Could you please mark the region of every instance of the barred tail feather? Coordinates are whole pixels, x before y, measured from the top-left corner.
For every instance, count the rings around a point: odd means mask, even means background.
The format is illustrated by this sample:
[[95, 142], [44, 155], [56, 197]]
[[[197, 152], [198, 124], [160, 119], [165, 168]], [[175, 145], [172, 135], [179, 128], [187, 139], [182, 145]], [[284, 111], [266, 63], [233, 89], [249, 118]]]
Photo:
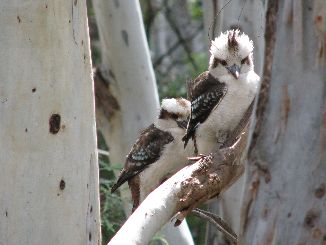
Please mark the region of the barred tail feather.
[[187, 146], [189, 139], [194, 137], [195, 135], [196, 130], [199, 124], [199, 123], [193, 127], [190, 127], [192, 126], [188, 124], [187, 131], [183, 138], [182, 137], [182, 141], [186, 142], [184, 144], [184, 149]]
[[185, 149], [187, 145], [189, 140], [191, 137], [191, 135], [190, 134], [186, 134], [182, 139], [183, 142], [184, 140], [184, 147]]

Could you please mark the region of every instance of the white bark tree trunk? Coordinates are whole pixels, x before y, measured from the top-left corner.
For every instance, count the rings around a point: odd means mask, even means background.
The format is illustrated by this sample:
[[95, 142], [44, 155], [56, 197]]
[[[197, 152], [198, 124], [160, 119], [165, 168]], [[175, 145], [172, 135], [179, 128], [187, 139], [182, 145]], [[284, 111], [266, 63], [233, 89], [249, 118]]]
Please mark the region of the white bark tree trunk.
[[[125, 161], [125, 157], [138, 136], [140, 131], [151, 124], [157, 115], [159, 108], [159, 102], [155, 78], [151, 62], [141, 14], [140, 6], [138, 1], [98, 0], [93, 0], [93, 4], [96, 15], [100, 38], [102, 59], [101, 72], [109, 82], [109, 89], [116, 100], [118, 105], [115, 111], [111, 115], [108, 122], [109, 126], [104, 124], [103, 117], [100, 125], [100, 129], [103, 127], [104, 136], [110, 148], [110, 160], [113, 165], [119, 163], [123, 166]], [[183, 229], [183, 232], [179, 232], [177, 227], [169, 230], [165, 235], [170, 244], [193, 244], [189, 229]], [[129, 203], [125, 210], [130, 213], [131, 208], [130, 192], [126, 184], [119, 189], [125, 204]]]
[[100, 244], [100, 231], [98, 167], [97, 159], [93, 85], [91, 67], [86, 7], [85, 1], [69, 0], [35, 0], [31, 1], [21, 0], [2, 0], [0, 4], [0, 82], [0, 207], [0, 244]]
[[[326, 167], [325, 162], [325, 102], [326, 98], [325, 89], [325, 63], [321, 67], [316, 66], [315, 53], [322, 54], [318, 48], [318, 41], [325, 43], [326, 17], [326, 1], [315, 0], [315, 10], [313, 1], [278, 1], [279, 9], [274, 16], [276, 20], [274, 32], [269, 33], [268, 40], [276, 38], [275, 47], [271, 47], [271, 72], [263, 82], [270, 89], [261, 94], [263, 104], [258, 104], [258, 108], [267, 106], [265, 110], [259, 110], [257, 116], [261, 123], [261, 127], [257, 138], [253, 139], [254, 144], [249, 156], [250, 161], [245, 189], [245, 198], [243, 206], [243, 244], [325, 244], [326, 237], [325, 192]], [[321, 40], [317, 40], [314, 27], [323, 27], [324, 34]]]

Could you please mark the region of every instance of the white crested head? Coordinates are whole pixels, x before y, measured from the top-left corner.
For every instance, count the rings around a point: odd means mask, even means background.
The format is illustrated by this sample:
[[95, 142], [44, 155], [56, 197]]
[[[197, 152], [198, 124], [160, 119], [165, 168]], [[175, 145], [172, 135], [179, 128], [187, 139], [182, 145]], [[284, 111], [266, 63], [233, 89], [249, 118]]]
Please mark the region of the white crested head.
[[191, 104], [190, 101], [187, 100], [182, 98], [174, 99], [176, 98], [171, 98], [167, 99], [163, 99], [161, 105], [161, 109], [163, 109], [172, 114], [176, 114], [181, 115], [184, 117], [185, 117], [189, 116], [191, 108]]
[[176, 98], [172, 98], [168, 99], [163, 99], [161, 105], [161, 113], [163, 110], [172, 115], [174, 115], [179, 119], [183, 118], [187, 118], [190, 115], [191, 105], [190, 101], [186, 100], [187, 99], [180, 98], [174, 99]]
[[254, 69], [253, 62], [253, 43], [246, 34], [242, 33], [238, 30], [228, 30], [215, 39], [211, 44], [210, 51], [211, 55], [209, 65], [209, 70], [212, 75], [218, 78], [220, 76], [231, 74], [235, 77]]

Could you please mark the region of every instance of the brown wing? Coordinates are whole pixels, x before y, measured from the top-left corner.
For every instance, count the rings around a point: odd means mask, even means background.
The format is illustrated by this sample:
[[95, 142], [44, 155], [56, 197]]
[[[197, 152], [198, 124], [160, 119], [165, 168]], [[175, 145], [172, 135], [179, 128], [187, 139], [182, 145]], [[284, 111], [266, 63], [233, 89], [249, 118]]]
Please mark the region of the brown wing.
[[197, 77], [193, 82], [189, 84], [189, 91], [188, 96], [191, 102], [191, 114], [190, 119], [188, 123], [186, 135], [181, 139], [185, 142], [185, 146], [186, 146], [190, 138], [194, 136], [196, 129], [200, 123], [203, 123], [208, 117], [212, 111], [220, 102], [226, 93], [227, 92], [227, 88], [226, 84], [219, 81], [207, 72], [204, 72]]
[[155, 162], [159, 159], [166, 144], [171, 143], [174, 139], [171, 133], [161, 130], [157, 128], [152, 124], [146, 129], [142, 132], [139, 138], [132, 148], [126, 159], [125, 166], [121, 172], [116, 184], [112, 187], [111, 192], [113, 192], [124, 183], [135, 176], [141, 172], [151, 164]]

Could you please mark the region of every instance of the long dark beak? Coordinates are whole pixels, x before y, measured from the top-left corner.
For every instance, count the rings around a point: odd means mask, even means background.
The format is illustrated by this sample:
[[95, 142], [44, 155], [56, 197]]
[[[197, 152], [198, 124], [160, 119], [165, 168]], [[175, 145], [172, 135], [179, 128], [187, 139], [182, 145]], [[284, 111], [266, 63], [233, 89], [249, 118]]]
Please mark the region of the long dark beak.
[[229, 67], [226, 67], [231, 74], [237, 79], [239, 78], [240, 71], [240, 67], [235, 64]]

